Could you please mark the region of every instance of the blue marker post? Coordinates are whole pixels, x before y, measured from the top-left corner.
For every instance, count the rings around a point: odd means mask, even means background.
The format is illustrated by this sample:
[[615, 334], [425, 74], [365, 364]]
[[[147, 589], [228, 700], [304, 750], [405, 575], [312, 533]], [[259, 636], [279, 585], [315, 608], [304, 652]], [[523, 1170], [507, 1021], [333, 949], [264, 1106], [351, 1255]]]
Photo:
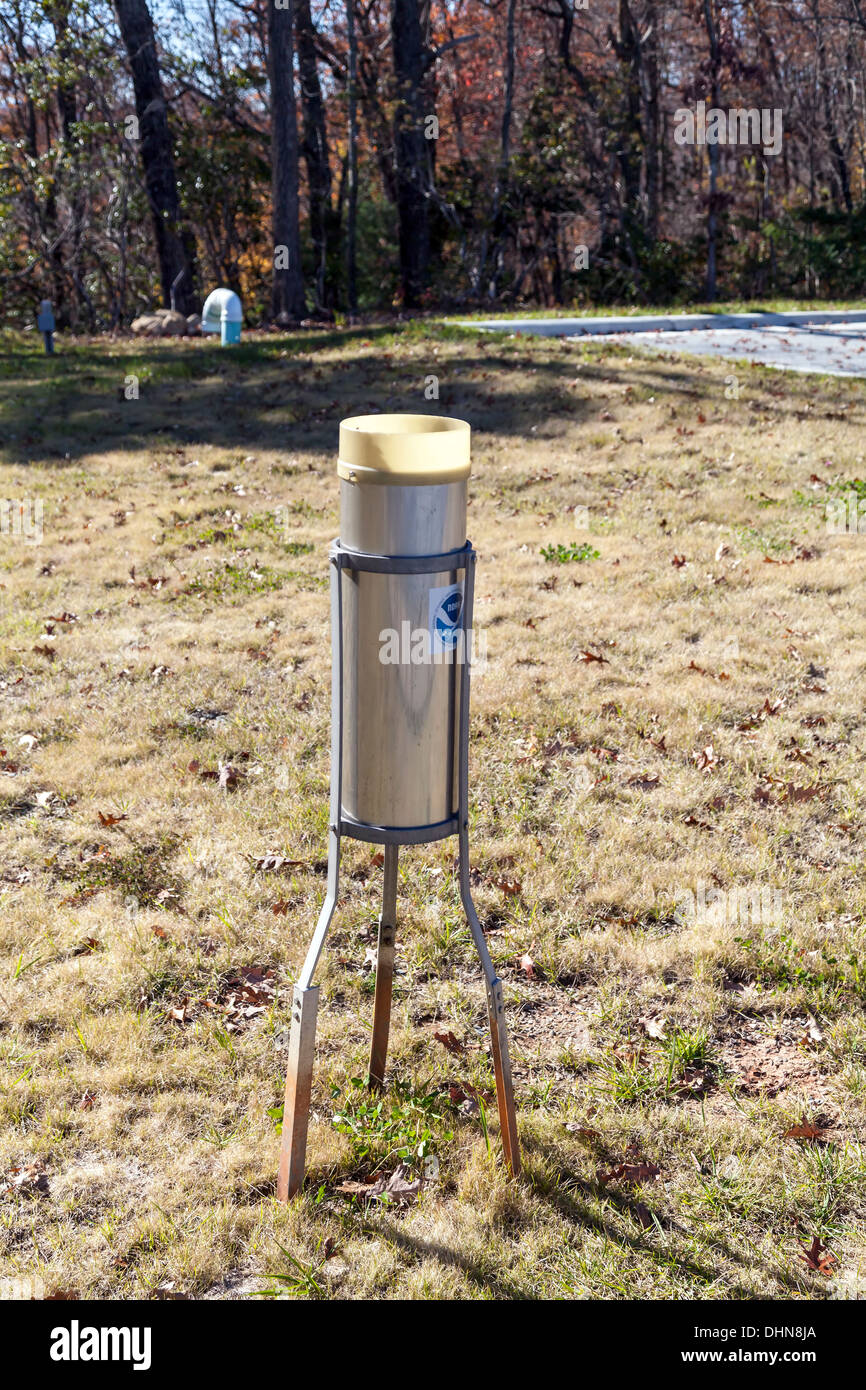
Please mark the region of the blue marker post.
[[41, 305], [37, 318], [37, 328], [43, 335], [46, 354], [54, 354], [53, 336], [56, 326], [51, 301], [46, 299], [41, 301]]

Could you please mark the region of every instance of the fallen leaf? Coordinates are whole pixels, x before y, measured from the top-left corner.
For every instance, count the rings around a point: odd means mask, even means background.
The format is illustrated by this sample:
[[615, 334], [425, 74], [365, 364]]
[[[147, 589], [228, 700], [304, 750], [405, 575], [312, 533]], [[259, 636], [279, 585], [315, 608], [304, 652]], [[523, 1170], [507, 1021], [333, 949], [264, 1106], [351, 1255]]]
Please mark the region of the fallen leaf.
[[409, 1170], [405, 1165], [401, 1165], [389, 1176], [383, 1175], [374, 1181], [346, 1182], [339, 1185], [335, 1190], [342, 1195], [362, 1197], [367, 1202], [374, 1200], [386, 1200], [401, 1205], [406, 1205], [413, 1201], [420, 1191], [423, 1183], [423, 1178], [409, 1179], [408, 1174]]
[[509, 896], [519, 896], [522, 891], [522, 881], [505, 878], [500, 880], [494, 880], [492, 886]]
[[4, 1191], [6, 1195], [14, 1194], [31, 1195], [49, 1195], [49, 1184], [47, 1174], [35, 1163], [22, 1168], [13, 1168], [7, 1171], [4, 1177], [6, 1184]]
[[637, 1163], [631, 1163], [623, 1162], [606, 1174], [599, 1170], [597, 1177], [601, 1185], [605, 1186], [614, 1181], [621, 1182], [627, 1185], [636, 1184], [655, 1179], [660, 1174], [661, 1170], [658, 1166], [643, 1160]]
[[718, 759], [714, 752], [714, 748], [712, 744], [707, 744], [700, 752], [692, 754], [692, 759], [699, 770], [712, 770], [718, 763]]
[[628, 779], [628, 785], [636, 787], [644, 791], [654, 790], [658, 787], [660, 780], [659, 773], [637, 773]]
[[648, 1037], [658, 1040], [664, 1039], [667, 1034], [667, 1020], [649, 1016], [645, 1016], [638, 1019], [638, 1022], [643, 1028]]
[[827, 1132], [825, 1126], [814, 1125], [804, 1120], [801, 1124], [793, 1126], [784, 1133], [783, 1138], [788, 1139], [802, 1139], [813, 1142], [822, 1140]]
[[261, 856], [249, 856], [254, 870], [262, 872], [278, 872], [288, 868], [301, 867], [306, 867], [305, 861], [300, 861], [273, 854]]
[[822, 1243], [819, 1237], [815, 1236], [810, 1248], [801, 1248], [799, 1254], [810, 1269], [826, 1276], [830, 1275], [838, 1261], [837, 1257]]
[[830, 790], [828, 786], [821, 784], [815, 784], [811, 786], [797, 786], [792, 783], [787, 783], [785, 793], [785, 799], [790, 802], [799, 802], [825, 798]]
[[238, 769], [229, 763], [218, 762], [218, 780], [220, 788], [224, 791], [234, 790], [245, 775], [242, 771]]
[[466, 1050], [465, 1046], [459, 1040], [452, 1031], [434, 1031], [433, 1036], [449, 1053], [458, 1054], [463, 1054]]
[[593, 1127], [571, 1122], [567, 1122], [565, 1126], [566, 1130], [575, 1134], [580, 1138], [590, 1142], [592, 1142], [600, 1138], [600, 1133]]
[[73, 948], [71, 954], [75, 956], [85, 955], [101, 949], [101, 944], [99, 940], [93, 937], [87, 937], [80, 943]]

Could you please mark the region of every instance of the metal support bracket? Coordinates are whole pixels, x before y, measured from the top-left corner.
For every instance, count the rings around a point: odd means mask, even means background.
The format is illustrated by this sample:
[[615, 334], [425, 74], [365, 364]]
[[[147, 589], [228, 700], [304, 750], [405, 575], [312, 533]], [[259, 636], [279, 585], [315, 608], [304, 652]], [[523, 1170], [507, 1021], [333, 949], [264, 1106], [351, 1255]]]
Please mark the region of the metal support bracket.
[[397, 873], [399, 851], [397, 845], [387, 844], [384, 851], [383, 882], [383, 907], [379, 922], [378, 946], [376, 970], [373, 1026], [369, 1070], [369, 1085], [375, 1089], [383, 1087], [390, 1027], [395, 955]]
[[[384, 845], [383, 903], [379, 926], [374, 1014], [368, 1084], [376, 1089], [384, 1084], [393, 989], [398, 845], [430, 842], [457, 833], [459, 845], [459, 880], [461, 899], [485, 977], [500, 1126], [505, 1159], [512, 1176], [520, 1172], [519, 1142], [501, 981], [496, 974], [472, 898], [469, 871], [469, 722], [470, 666], [467, 636], [471, 639], [476, 555], [470, 543], [458, 550], [434, 556], [402, 557], [363, 554], [347, 550], [336, 540], [330, 548], [331, 635], [332, 639], [331, 762], [327, 892], [294, 993], [285, 1094], [281, 1152], [277, 1194], [280, 1201], [286, 1202], [300, 1191], [304, 1180], [319, 992], [312, 982], [338, 899], [342, 835]], [[422, 574], [461, 569], [465, 572], [464, 597], [460, 619], [463, 659], [459, 674], [458, 775], [457, 816], [438, 825], [400, 828], [365, 825], [345, 816], [342, 809], [342, 735], [343, 691], [342, 572], [344, 568], [383, 573]]]

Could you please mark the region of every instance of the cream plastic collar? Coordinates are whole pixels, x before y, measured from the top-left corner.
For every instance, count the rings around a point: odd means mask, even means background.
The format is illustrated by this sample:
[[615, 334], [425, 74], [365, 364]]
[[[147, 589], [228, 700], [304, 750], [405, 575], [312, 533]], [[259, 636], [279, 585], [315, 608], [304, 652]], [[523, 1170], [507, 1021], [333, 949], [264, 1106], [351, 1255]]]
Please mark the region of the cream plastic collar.
[[420, 485], [452, 482], [468, 478], [470, 473], [470, 425], [457, 418], [415, 414], [381, 414], [347, 418], [340, 426], [338, 473], [341, 478], [354, 482], [367, 484]]

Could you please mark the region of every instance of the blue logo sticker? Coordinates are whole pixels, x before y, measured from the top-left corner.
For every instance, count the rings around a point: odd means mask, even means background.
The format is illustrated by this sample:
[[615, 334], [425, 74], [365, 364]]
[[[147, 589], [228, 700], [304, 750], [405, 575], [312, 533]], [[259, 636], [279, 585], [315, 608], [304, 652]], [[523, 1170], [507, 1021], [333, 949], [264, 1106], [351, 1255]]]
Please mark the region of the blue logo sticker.
[[443, 590], [434, 590], [431, 594], [431, 606], [432, 612], [431, 629], [435, 644], [441, 649], [452, 650], [456, 649], [463, 601], [462, 586], [454, 586]]

